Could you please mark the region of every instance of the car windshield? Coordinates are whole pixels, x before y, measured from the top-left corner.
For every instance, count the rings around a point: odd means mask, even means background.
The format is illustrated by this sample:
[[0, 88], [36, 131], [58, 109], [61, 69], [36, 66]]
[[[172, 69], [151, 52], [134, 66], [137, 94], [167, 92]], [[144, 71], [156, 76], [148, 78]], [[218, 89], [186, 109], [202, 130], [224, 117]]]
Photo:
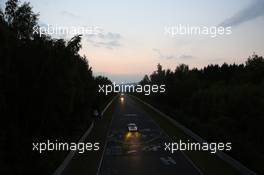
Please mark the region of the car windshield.
[[128, 126], [137, 126], [134, 124], [128, 124]]

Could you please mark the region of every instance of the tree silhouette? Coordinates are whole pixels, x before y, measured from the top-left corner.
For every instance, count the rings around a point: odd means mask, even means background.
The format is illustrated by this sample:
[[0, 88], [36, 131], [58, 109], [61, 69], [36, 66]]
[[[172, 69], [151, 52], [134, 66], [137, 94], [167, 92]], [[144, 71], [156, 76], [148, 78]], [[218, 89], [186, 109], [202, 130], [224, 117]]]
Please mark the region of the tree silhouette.
[[0, 23], [3, 23], [4, 21], [4, 14], [1, 8], [0, 9]]
[[38, 14], [34, 14], [32, 11], [32, 7], [30, 6], [29, 2], [26, 2], [24, 3], [16, 9], [13, 9], [10, 11], [14, 10], [14, 16], [11, 17], [12, 21], [11, 25], [16, 33], [17, 33], [17, 37], [21, 39], [29, 39], [33, 34], [33, 27], [37, 25]]
[[188, 65], [182, 64], [178, 65], [174, 71], [169, 70], [163, 70], [159, 63], [156, 70], [150, 76], [150, 81], [146, 81], [146, 76], [139, 82], [142, 84], [158, 84], [162, 83], [166, 85], [166, 90], [165, 94], [152, 94], [149, 96], [141, 96], [146, 100], [170, 115], [205, 138], [210, 141], [223, 142], [223, 141], [232, 142], [234, 148], [230, 154], [238, 159], [248, 166], [261, 174], [264, 172], [263, 166], [259, 162], [264, 162], [262, 148], [264, 145], [264, 130], [262, 126], [264, 113], [264, 58], [255, 54], [251, 57], [243, 64], [230, 64], [225, 63], [221, 65], [209, 65], [199, 70], [195, 68], [189, 69]]
[[81, 40], [81, 35], [77, 35], [73, 37], [67, 44], [66, 50], [67, 49], [72, 53], [75, 55], [79, 53], [78, 52], [81, 48], [81, 42], [80, 44]]
[[10, 27], [12, 24], [13, 20], [15, 16], [16, 11], [18, 7], [18, 0], [9, 0], [6, 2], [5, 13], [5, 17], [7, 21], [7, 23]]
[[37, 26], [38, 18], [38, 14], [33, 13], [32, 8], [29, 3], [24, 3], [20, 5], [17, 0], [7, 0], [5, 11], [0, 13], [0, 117], [1, 115], [0, 130], [1, 141], [0, 150], [0, 160], [1, 164], [0, 174], [51, 174], [60, 162], [59, 158], [61, 153], [55, 152], [50, 152], [45, 154], [45, 159], [37, 153], [32, 151], [32, 142], [39, 142], [48, 140], [55, 140], [73, 142], [77, 141], [90, 125], [92, 119], [90, 113], [91, 109], [95, 102], [99, 107], [107, 102], [111, 96], [98, 95], [97, 83], [106, 83], [111, 84], [111, 81], [104, 77], [94, 77], [92, 69], [85, 56], [82, 56], [78, 53], [81, 47], [81, 35], [77, 35], [67, 42], [62, 39], [52, 39], [52, 37], [47, 35], [38, 35], [33, 33], [33, 27]]
[[150, 80], [148, 76], [149, 75], [145, 75], [141, 81], [140, 80], [140, 84], [144, 85], [145, 84], [150, 84], [151, 81]]

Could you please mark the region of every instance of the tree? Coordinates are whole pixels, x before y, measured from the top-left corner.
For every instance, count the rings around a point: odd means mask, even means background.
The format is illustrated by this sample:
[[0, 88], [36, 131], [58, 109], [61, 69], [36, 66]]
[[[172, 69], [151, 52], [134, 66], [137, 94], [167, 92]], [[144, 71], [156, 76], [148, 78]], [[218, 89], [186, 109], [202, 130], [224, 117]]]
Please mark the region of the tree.
[[28, 39], [32, 37], [33, 35], [33, 27], [37, 25], [38, 15], [39, 14], [35, 14], [32, 10], [32, 8], [29, 3], [30, 2], [24, 2], [15, 12], [15, 16], [14, 16], [12, 24], [14, 29], [17, 33], [18, 38], [24, 39]]
[[[262, 165], [257, 162], [263, 162], [264, 155], [261, 151], [264, 144], [264, 136], [263, 138], [264, 129], [261, 124], [264, 122], [264, 90], [264, 60], [262, 56], [252, 55], [244, 64], [231, 64], [224, 63], [221, 65], [217, 65], [210, 64], [201, 69], [194, 68], [190, 70], [188, 65], [182, 64], [178, 65], [173, 73], [168, 69], [164, 71], [159, 63], [157, 69], [150, 76], [150, 84], [165, 83], [166, 87], [166, 92], [162, 94], [152, 94], [142, 97], [143, 98], [157, 107], [166, 112], [179, 121], [205, 138], [209, 141], [232, 141], [235, 148], [230, 154], [260, 174], [263, 174], [264, 170]], [[146, 81], [146, 75], [140, 82]], [[245, 139], [247, 140], [247, 144], [244, 144]], [[240, 154], [246, 152], [247, 154]], [[251, 149], [254, 146], [254, 150]]]
[[175, 72], [187, 73], [189, 70], [189, 69], [188, 65], [184, 64], [180, 64], [180, 65], [176, 67]]
[[0, 23], [4, 22], [4, 14], [1, 8], [0, 9]]
[[255, 54], [251, 57], [250, 56], [246, 62], [246, 66], [245, 67], [247, 71], [248, 77], [249, 80], [254, 83], [259, 83], [263, 81], [264, 81], [264, 61], [263, 57], [259, 56]]
[[[78, 140], [80, 135], [87, 130], [91, 123], [89, 112], [94, 103], [101, 107], [112, 96], [97, 96], [98, 92], [96, 85], [98, 83], [112, 83], [107, 78], [95, 79], [92, 72], [92, 69], [85, 56], [80, 56], [78, 53], [81, 47], [81, 36], [77, 35], [68, 42], [62, 39], [54, 39], [47, 35], [34, 35], [32, 29], [37, 23], [37, 15], [33, 13], [29, 3], [25, 3], [19, 6], [16, 0], [8, 0], [5, 13], [0, 12], [0, 45], [0, 114], [1, 118], [0, 127], [1, 139], [5, 141], [1, 144], [0, 155], [0, 161], [3, 165], [1, 167], [0, 174], [52, 174], [55, 168], [57, 162], [61, 161], [57, 152], [50, 152], [45, 155], [45, 160], [27, 147], [35, 141], [45, 139], [55, 139], [69, 141]], [[59, 157], [55, 160], [54, 161], [54, 157]]]
[[33, 35], [33, 29], [37, 24], [38, 18], [38, 14], [36, 14], [32, 11], [32, 7], [30, 6], [29, 2], [25, 2], [20, 6], [19, 7], [18, 0], [9, 0], [6, 2], [6, 6], [4, 16], [8, 26], [15, 32], [17, 37], [20, 39], [31, 39]]
[[148, 84], [150, 84], [150, 80], [148, 76], [149, 75], [145, 75], [142, 80], [141, 80], [139, 84], [143, 85]]
[[9, 0], [6, 2], [5, 13], [5, 17], [9, 26], [11, 26], [14, 18], [15, 17], [15, 13], [18, 7], [18, 0]]
[[263, 57], [259, 56], [255, 54], [253, 56], [248, 58], [246, 62], [246, 66], [252, 69], [253, 70], [255, 70], [259, 68], [257, 67], [263, 68], [264, 66], [264, 61]]
[[151, 82], [153, 83], [160, 84], [164, 83], [165, 77], [165, 69], [164, 71], [161, 64], [158, 64], [157, 66], [157, 70], [153, 72], [150, 76]]
[[77, 35], [73, 37], [67, 44], [67, 45], [66, 49], [73, 53], [74, 54], [78, 54], [79, 49], [80, 51], [81, 45], [81, 36], [83, 35]]

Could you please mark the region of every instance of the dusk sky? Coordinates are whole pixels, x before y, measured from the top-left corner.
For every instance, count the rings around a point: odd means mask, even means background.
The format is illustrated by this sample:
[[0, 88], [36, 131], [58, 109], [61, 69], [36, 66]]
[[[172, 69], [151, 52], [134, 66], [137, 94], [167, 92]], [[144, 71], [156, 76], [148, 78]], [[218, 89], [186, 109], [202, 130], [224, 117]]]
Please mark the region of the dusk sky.
[[[263, 32], [264, 24], [264, 0], [223, 0], [219, 1], [205, 0], [200, 1], [194, 0], [179, 1], [173, 0], [135, 0], [131, 1], [117, 0], [110, 1], [104, 0], [91, 1], [85, 0], [55, 0], [31, 0], [30, 2], [33, 7], [33, 11], [40, 13], [39, 20], [41, 24], [46, 24], [62, 26], [97, 26], [104, 31], [103, 35], [90, 37], [84, 36], [82, 41], [83, 47], [80, 53], [86, 56], [96, 75], [102, 74], [108, 76], [112, 81], [119, 82], [135, 82], [141, 80], [144, 74], [149, 74], [156, 69], [156, 65], [160, 63], [166, 68], [174, 70], [177, 65], [181, 63], [188, 64], [191, 68], [196, 67], [200, 68], [209, 64], [235, 63], [242, 63], [254, 52], [259, 55], [264, 55], [264, 36]], [[220, 25], [232, 27], [232, 34], [214, 37], [198, 35], [192, 36], [188, 35], [171, 37], [164, 34], [164, 26], [174, 26], [178, 24], [196, 26], [218, 26]], [[1, 0], [1, 5], [2, 9], [5, 1]]]

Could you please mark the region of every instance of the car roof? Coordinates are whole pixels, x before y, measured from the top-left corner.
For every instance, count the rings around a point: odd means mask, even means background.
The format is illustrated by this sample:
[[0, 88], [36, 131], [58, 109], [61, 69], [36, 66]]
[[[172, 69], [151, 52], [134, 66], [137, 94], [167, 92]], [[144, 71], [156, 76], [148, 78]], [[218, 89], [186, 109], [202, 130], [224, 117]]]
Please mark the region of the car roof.
[[127, 125], [137, 125], [134, 123], [130, 123]]

